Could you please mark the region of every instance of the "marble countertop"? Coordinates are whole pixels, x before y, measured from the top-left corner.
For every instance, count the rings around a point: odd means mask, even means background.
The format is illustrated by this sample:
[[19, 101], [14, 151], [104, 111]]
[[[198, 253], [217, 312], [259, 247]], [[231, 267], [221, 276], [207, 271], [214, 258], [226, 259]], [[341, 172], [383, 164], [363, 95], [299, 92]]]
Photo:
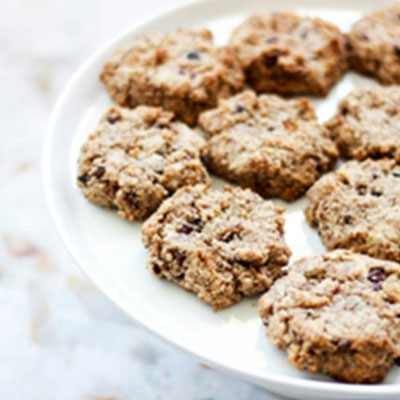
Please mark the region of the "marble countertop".
[[56, 233], [47, 211], [42, 190], [40, 167], [41, 146], [51, 108], [57, 96], [69, 77], [88, 55], [120, 30], [162, 8], [170, 6], [180, 1], [149, 0], [145, 2], [120, 0], [15, 0], [0, 3], [0, 75], [2, 84], [0, 113], [1, 117], [0, 176], [1, 191], [0, 210], [0, 319], [2, 326], [0, 345], [0, 399], [41, 399], [121, 400], [126, 399], [233, 399], [272, 400], [277, 398], [251, 385], [209, 368], [179, 350], [171, 347], [129, 320], [86, 279], [68, 255]]

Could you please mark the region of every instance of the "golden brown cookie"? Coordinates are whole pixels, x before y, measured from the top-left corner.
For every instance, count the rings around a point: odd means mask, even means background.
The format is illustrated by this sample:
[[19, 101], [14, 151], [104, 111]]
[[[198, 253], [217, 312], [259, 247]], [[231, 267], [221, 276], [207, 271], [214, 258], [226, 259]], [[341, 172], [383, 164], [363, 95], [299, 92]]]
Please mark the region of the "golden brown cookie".
[[348, 35], [349, 61], [350, 66], [358, 72], [376, 77], [382, 84], [393, 84], [400, 83], [400, 46], [399, 42], [400, 32], [399, 18], [400, 12], [400, 3], [396, 3], [377, 11], [371, 12], [355, 23], [351, 31]]
[[248, 82], [257, 92], [273, 92], [285, 95], [296, 94], [326, 95], [334, 84], [341, 78], [342, 74], [347, 67], [345, 41], [344, 37], [337, 27], [321, 19], [301, 16], [291, 12], [261, 12], [253, 15], [234, 30], [229, 44], [236, 52], [244, 68]]
[[195, 124], [199, 113], [216, 105], [219, 98], [227, 97], [241, 90], [244, 84], [244, 77], [239, 62], [231, 49], [220, 47], [216, 47], [213, 43], [211, 31], [205, 29], [197, 30], [179, 29], [170, 33], [164, 34], [160, 33], [148, 34], [136, 39], [124, 47], [116, 51], [106, 63], [100, 78], [106, 86], [108, 91], [119, 105], [133, 107], [141, 104], [155, 106], [160, 106], [167, 110], [173, 111], [179, 118], [191, 125]]
[[368, 159], [362, 162], [351, 161], [344, 164], [335, 172], [325, 175], [311, 187], [307, 194], [309, 204], [305, 212], [308, 223], [317, 228], [323, 243], [329, 249], [343, 248], [362, 253], [375, 257], [400, 262], [400, 167], [392, 160], [385, 160], [375, 161]]
[[380, 382], [393, 364], [400, 362], [400, 264], [384, 261], [342, 250], [337, 250], [330, 253], [303, 258], [292, 264], [287, 275], [277, 281], [259, 301], [259, 312], [266, 329], [267, 336], [273, 344], [287, 351], [289, 361], [301, 370], [307, 370], [314, 373], [321, 371], [341, 381], [352, 383], [373, 383]]
[[284, 219], [282, 215], [284, 209], [264, 200], [252, 191], [238, 188], [224, 187], [223, 191], [215, 191], [203, 185], [198, 185], [181, 189], [163, 203], [160, 207], [143, 225], [143, 241], [149, 252], [147, 267], [158, 277], [170, 280], [187, 290], [196, 294], [200, 300], [213, 306], [214, 310], [222, 309], [237, 302], [244, 296], [254, 296], [265, 291], [283, 272], [282, 267], [286, 265], [291, 254], [284, 240]]
[[160, 108], [141, 106], [133, 110], [114, 106], [104, 115], [95, 132], [90, 135], [82, 147], [79, 160], [79, 169], [77, 181], [87, 199], [100, 206], [117, 209], [120, 216], [130, 220], [143, 220], [156, 210], [163, 200], [182, 186], [200, 183], [209, 183], [209, 177], [200, 160], [200, 151], [204, 144], [203, 139], [182, 122], [175, 121], [173, 113], [164, 111]]
[[203, 150], [203, 159], [209, 169], [218, 176], [252, 189], [264, 197], [278, 197], [291, 202], [298, 198], [325, 172], [333, 168], [337, 157], [337, 148], [329, 138], [325, 129], [318, 124], [313, 108], [307, 99], [286, 100], [274, 95], [257, 95], [251, 91], [246, 91], [227, 100], [220, 101], [218, 108], [203, 113], [199, 120], [200, 126], [211, 136]]
[[371, 158], [393, 158], [400, 162], [400, 86], [392, 86], [388, 87], [376, 86], [377, 87], [356, 89], [340, 102], [336, 115], [330, 120], [325, 125], [330, 132], [330, 136], [337, 144], [343, 157], [360, 159]]

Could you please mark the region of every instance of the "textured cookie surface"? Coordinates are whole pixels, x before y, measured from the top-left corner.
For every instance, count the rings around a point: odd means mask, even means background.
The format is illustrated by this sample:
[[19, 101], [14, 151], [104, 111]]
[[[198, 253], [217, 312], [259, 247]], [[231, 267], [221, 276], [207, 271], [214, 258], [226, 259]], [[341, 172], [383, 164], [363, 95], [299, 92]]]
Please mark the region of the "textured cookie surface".
[[396, 86], [384, 87], [379, 86], [371, 88], [365, 88], [357, 89], [340, 102], [337, 113], [326, 125], [330, 132], [331, 137], [337, 144], [342, 155], [346, 158], [357, 158], [357, 159], [390, 157], [400, 161], [400, 86]]
[[168, 34], [155, 33], [139, 37], [130, 44], [116, 51], [105, 65], [100, 78], [105, 84], [110, 94], [120, 105], [131, 107], [142, 104], [161, 107], [174, 112], [187, 123], [192, 124], [196, 122], [199, 112], [216, 105], [218, 98], [227, 97], [242, 89], [244, 82], [243, 74], [239, 62], [231, 49], [214, 47], [211, 33], [207, 29], [197, 30], [180, 29]]
[[313, 372], [321, 371], [341, 381], [356, 383], [372, 383], [381, 381], [391, 366], [400, 361], [400, 265], [343, 250], [337, 250], [330, 253], [301, 259], [290, 266], [288, 274], [277, 281], [259, 301], [259, 313], [266, 327], [267, 336], [273, 344], [287, 351], [289, 361], [302, 370]]
[[345, 40], [338, 28], [329, 23], [318, 18], [303, 17], [289, 12], [277, 13], [266, 12], [253, 15], [233, 31], [230, 45], [236, 52], [245, 70], [249, 84], [258, 92], [274, 92], [282, 94], [303, 94], [326, 95], [331, 87], [339, 80], [346, 67], [346, 61]]
[[336, 172], [328, 174], [321, 178], [307, 193], [309, 204], [305, 212], [307, 220], [311, 226], [317, 227], [322, 240], [328, 249], [344, 248], [367, 254], [374, 257], [400, 262], [400, 166], [396, 166], [395, 162], [391, 160], [382, 160], [376, 161], [368, 159], [362, 162], [350, 161], [340, 167]]
[[399, 19], [400, 11], [400, 3], [396, 3], [381, 10], [369, 13], [354, 25], [351, 31], [348, 35], [349, 59], [350, 66], [357, 71], [361, 73], [374, 76], [384, 84], [391, 84], [400, 83], [400, 47], [399, 43], [400, 31]]
[[204, 148], [203, 159], [212, 172], [219, 176], [238, 183], [244, 187], [250, 187], [264, 197], [280, 197], [288, 201], [294, 200], [301, 196], [323, 172], [330, 170], [335, 163], [337, 156], [336, 146], [327, 136], [327, 132], [318, 123], [313, 109], [307, 99], [285, 100], [273, 95], [261, 95], [257, 97], [252, 91], [246, 91], [227, 100], [220, 101], [218, 108], [203, 113], [199, 120], [201, 126], [209, 135], [213, 135]]
[[142, 106], [132, 110], [113, 106], [102, 119], [96, 131], [90, 135], [82, 147], [79, 162], [79, 175], [77, 181], [87, 199], [98, 205], [109, 208], [117, 208], [120, 216], [130, 220], [136, 219], [142, 220], [148, 217], [160, 204], [165, 198], [182, 186], [209, 182], [209, 178], [199, 158], [201, 149], [204, 144], [204, 140], [183, 123], [174, 121], [172, 113], [164, 111], [160, 108]]
[[284, 241], [284, 219], [282, 215], [284, 209], [264, 200], [252, 191], [236, 188], [224, 187], [223, 191], [214, 191], [203, 185], [198, 185], [193, 187], [186, 187], [178, 191], [159, 208], [143, 225], [143, 242], [149, 250], [148, 267], [156, 276], [170, 280], [187, 290], [195, 293], [200, 300], [213, 306], [217, 310], [238, 302], [244, 296], [254, 296], [270, 287], [273, 281], [283, 274], [282, 267], [287, 264], [291, 253]]

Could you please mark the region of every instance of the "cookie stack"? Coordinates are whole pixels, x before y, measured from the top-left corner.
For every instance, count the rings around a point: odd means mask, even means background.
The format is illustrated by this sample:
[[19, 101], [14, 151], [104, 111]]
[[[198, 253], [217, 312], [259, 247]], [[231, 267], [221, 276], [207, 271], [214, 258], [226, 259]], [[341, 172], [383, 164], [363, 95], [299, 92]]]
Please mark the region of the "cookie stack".
[[[400, 4], [368, 15], [356, 23], [350, 33], [344, 34], [335, 26], [321, 19], [302, 16], [289, 12], [264, 12], [253, 15], [234, 30], [228, 46], [216, 47], [209, 29], [178, 29], [174, 32], [147, 34], [118, 49], [105, 64], [100, 78], [117, 104], [108, 110], [81, 148], [77, 183], [86, 198], [97, 205], [116, 210], [124, 219], [142, 221], [143, 243], [149, 250], [147, 267], [155, 276], [166, 279], [197, 295], [200, 300], [218, 310], [237, 303], [244, 296], [252, 297], [265, 292], [259, 303], [260, 314], [271, 342], [288, 352], [289, 361], [302, 370], [322, 371], [339, 380], [357, 383], [381, 381], [392, 365], [400, 361], [400, 169], [400, 86], [400, 44], [396, 41], [400, 34]], [[317, 229], [322, 241], [330, 252], [298, 260], [288, 267], [291, 252], [284, 240], [284, 209], [269, 199], [278, 198], [291, 203], [306, 194], [309, 200], [305, 213], [307, 222]], [[372, 76], [387, 86], [357, 89], [340, 102], [336, 115], [321, 126], [308, 99], [288, 96], [299, 95], [325, 96], [348, 69]], [[212, 189], [210, 173], [237, 185], [224, 187], [222, 191]], [[332, 172], [339, 157], [350, 160]]]

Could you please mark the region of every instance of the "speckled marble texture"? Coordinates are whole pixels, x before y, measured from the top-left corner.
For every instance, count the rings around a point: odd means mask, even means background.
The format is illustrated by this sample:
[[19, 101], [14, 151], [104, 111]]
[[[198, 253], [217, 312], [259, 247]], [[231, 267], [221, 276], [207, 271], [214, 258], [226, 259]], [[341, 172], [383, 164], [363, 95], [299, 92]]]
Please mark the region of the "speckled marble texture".
[[113, 400], [136, 399], [234, 399], [271, 400], [278, 399], [255, 387], [199, 364], [196, 360], [164, 343], [129, 320], [89, 283], [66, 252], [56, 233], [47, 212], [42, 191], [40, 171], [41, 146], [49, 115], [56, 97], [69, 77], [88, 55], [120, 30], [150, 14], [154, 10], [167, 7], [180, 1], [151, 0], [147, 1], [105, 0], [7, 0], [0, 2], [0, 79], [1, 83], [0, 176], [1, 193], [0, 202], [0, 318], [2, 329], [0, 343], [0, 399], [46, 400], [51, 399]]

